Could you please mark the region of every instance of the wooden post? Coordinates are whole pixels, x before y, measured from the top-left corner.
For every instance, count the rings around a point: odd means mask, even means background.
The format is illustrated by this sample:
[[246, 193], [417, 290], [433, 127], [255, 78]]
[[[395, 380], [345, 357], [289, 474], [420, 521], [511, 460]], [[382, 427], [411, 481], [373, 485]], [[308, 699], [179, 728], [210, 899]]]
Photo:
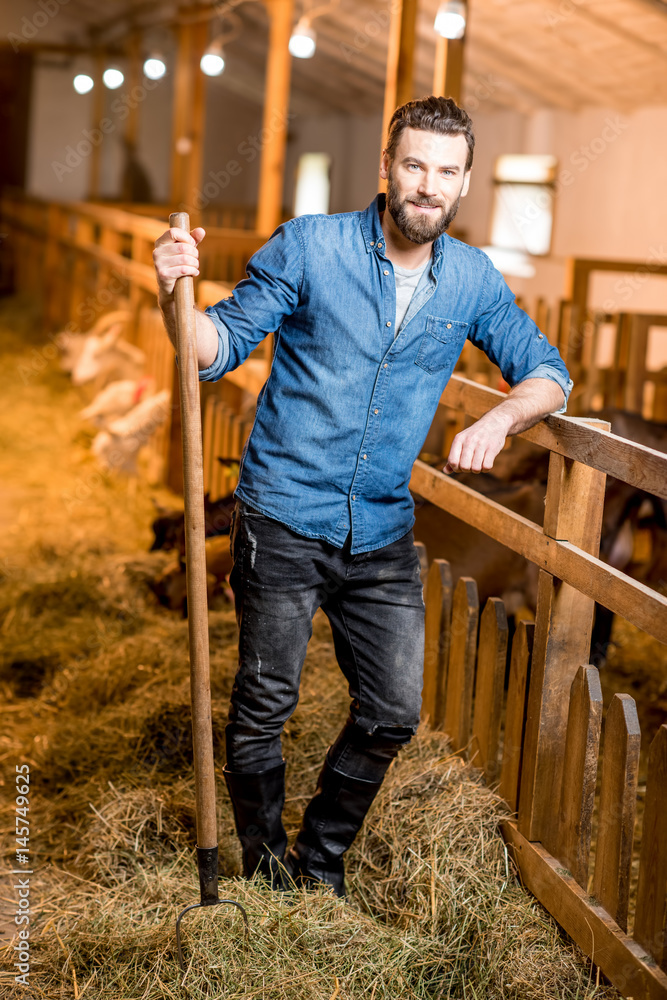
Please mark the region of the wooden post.
[[269, 48], [266, 71], [263, 122], [261, 141], [260, 175], [256, 228], [259, 233], [271, 233], [282, 221], [284, 175], [290, 92], [291, 58], [288, 47], [293, 23], [294, 0], [265, 0], [270, 19]]
[[[139, 87], [141, 80], [141, 36], [137, 30], [133, 29], [130, 33], [127, 46], [128, 66], [127, 90], [130, 98], [135, 87]], [[136, 144], [138, 129], [138, 102], [132, 99], [129, 104], [124, 136], [127, 143], [133, 146]]]
[[[101, 121], [104, 117], [105, 105], [105, 89], [102, 78], [105, 64], [105, 58], [103, 52], [97, 51], [95, 57], [93, 98], [93, 129], [99, 129]], [[100, 197], [100, 174], [101, 152], [104, 142], [93, 144], [90, 156], [88, 191], [89, 201]]]
[[[579, 666], [589, 660], [594, 601], [541, 569], [539, 578], [535, 635], [522, 770], [519, 809], [519, 830], [530, 841], [541, 841], [552, 854], [557, 852], [558, 811], [553, 804], [559, 802], [563, 767], [562, 749], [565, 739], [570, 688]], [[598, 556], [606, 474], [551, 452], [543, 531], [547, 538], [566, 540], [592, 555]], [[596, 422], [604, 429], [609, 429], [608, 422]]]
[[[383, 114], [381, 145], [385, 147], [389, 123], [396, 108], [412, 99], [413, 93], [413, 75], [416, 32], [417, 0], [393, 0], [391, 8]], [[380, 181], [381, 190], [386, 190], [386, 181]]]
[[196, 224], [198, 212], [194, 204], [196, 190], [201, 181], [203, 135], [205, 115], [205, 80], [199, 64], [206, 46], [208, 27], [206, 22], [191, 24], [179, 24], [178, 29], [178, 46], [174, 86], [172, 130], [171, 189], [171, 204], [188, 206], [191, 226]]
[[463, 66], [464, 39], [448, 39], [438, 35], [436, 43], [436, 52], [433, 83], [433, 93], [437, 96], [442, 96], [453, 99], [457, 105], [461, 106]]

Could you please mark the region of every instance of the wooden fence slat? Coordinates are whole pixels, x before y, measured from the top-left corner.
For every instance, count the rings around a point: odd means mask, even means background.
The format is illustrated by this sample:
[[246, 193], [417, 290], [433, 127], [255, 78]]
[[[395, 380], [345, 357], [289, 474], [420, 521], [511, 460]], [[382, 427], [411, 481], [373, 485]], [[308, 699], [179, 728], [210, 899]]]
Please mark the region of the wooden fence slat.
[[434, 559], [430, 567], [426, 591], [424, 673], [424, 681], [422, 701], [422, 713], [428, 720], [430, 727], [436, 729], [442, 725], [444, 710], [451, 631], [451, 620], [453, 587], [451, 571], [448, 561], [441, 559]]
[[623, 930], [627, 932], [627, 922], [641, 734], [634, 699], [628, 694], [614, 694], [605, 718], [601, 786], [593, 887], [592, 894]]
[[667, 724], [662, 724], [650, 747], [640, 855], [635, 924], [633, 935], [636, 941], [650, 952], [662, 969], [667, 971]]
[[451, 739], [454, 751], [459, 752], [465, 750], [470, 740], [472, 705], [479, 603], [476, 581], [468, 577], [461, 577], [455, 587], [453, 602], [449, 662], [444, 723], [444, 728]]
[[509, 630], [504, 602], [500, 598], [490, 597], [487, 602], [481, 617], [474, 701], [474, 711], [472, 731], [471, 760], [475, 765], [483, 769], [487, 785], [498, 780], [498, 748]]
[[580, 666], [571, 687], [564, 753], [564, 764], [561, 791], [556, 855], [583, 889], [587, 889], [593, 809], [594, 805], [603, 703], [598, 670], [592, 666]]
[[520, 621], [516, 629], [512, 644], [503, 747], [503, 751], [499, 792], [514, 812], [518, 808], [522, 751], [526, 720], [527, 700], [535, 626], [533, 622]]

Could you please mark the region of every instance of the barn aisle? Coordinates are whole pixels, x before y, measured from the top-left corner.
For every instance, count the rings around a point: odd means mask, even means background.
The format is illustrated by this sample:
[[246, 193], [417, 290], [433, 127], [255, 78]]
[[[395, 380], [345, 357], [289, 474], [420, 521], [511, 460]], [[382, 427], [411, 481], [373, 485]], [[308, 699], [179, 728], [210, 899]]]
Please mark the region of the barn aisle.
[[[153, 499], [171, 501], [165, 490], [98, 473], [89, 450], [91, 433], [76, 415], [88, 399], [61, 373], [29, 305], [5, 299], [0, 308], [0, 331], [5, 390], [0, 422], [3, 491], [0, 596], [0, 682], [4, 703], [0, 753], [4, 763], [4, 830], [13, 822], [14, 764], [30, 768], [31, 986], [36, 997], [147, 998], [177, 995], [179, 980], [174, 952], [174, 919], [178, 908], [196, 900], [186, 621], [158, 605], [145, 581], [169, 556], [149, 552]], [[230, 911], [192, 918], [185, 937], [193, 963], [186, 982], [188, 997], [353, 998], [613, 998], [619, 994], [590, 980], [590, 966], [511, 873], [497, 827], [503, 804], [482, 785], [476, 770], [452, 755], [443, 736], [423, 729], [391, 770], [368, 823], [348, 858], [350, 901], [345, 903], [324, 892], [296, 892], [282, 899], [258, 885], [236, 881], [240, 860], [223, 782], [218, 787], [222, 895], [244, 902], [253, 930], [247, 950], [240, 947], [241, 927]], [[288, 785], [285, 822], [292, 838], [326, 750], [347, 714], [347, 694], [335, 663], [327, 621], [318, 615], [305, 669], [300, 704], [284, 735]], [[236, 658], [234, 613], [221, 597], [210, 613], [214, 729], [218, 767], [223, 765], [223, 729]], [[5, 946], [14, 911], [5, 901], [0, 926]], [[17, 849], [8, 835], [3, 854], [11, 867]], [[4, 876], [0, 895], [11, 900], [10, 879]], [[2, 979], [14, 989], [8, 961]]]

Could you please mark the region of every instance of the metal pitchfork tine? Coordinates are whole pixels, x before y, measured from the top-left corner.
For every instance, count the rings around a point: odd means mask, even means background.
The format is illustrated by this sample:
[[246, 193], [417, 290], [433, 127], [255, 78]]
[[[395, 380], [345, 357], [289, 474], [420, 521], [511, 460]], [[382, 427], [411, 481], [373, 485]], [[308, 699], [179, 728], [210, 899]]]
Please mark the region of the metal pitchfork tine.
[[[239, 902], [218, 898], [218, 849], [210, 687], [203, 475], [201, 415], [194, 300], [194, 284], [192, 276], [181, 276], [176, 281], [174, 290], [182, 436], [185, 521], [185, 542], [188, 621], [197, 839], [197, 859], [201, 901], [185, 908], [176, 919], [176, 937], [180, 969], [186, 971], [181, 942], [181, 920], [192, 909], [226, 903], [237, 907], [243, 915], [246, 939], [249, 932], [248, 914]], [[169, 218], [169, 226], [191, 232], [188, 213], [172, 213]]]

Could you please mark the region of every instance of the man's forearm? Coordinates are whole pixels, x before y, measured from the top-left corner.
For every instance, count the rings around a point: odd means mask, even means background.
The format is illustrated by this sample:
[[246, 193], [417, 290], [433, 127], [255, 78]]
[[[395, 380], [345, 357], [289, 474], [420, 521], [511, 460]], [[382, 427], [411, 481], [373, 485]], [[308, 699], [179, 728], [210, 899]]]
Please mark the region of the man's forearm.
[[486, 418], [501, 420], [505, 428], [504, 432], [506, 436], [515, 435], [533, 426], [547, 415], [557, 410], [563, 405], [565, 397], [563, 390], [557, 382], [548, 378], [530, 378], [514, 386], [504, 400], [485, 414]]
[[[210, 317], [200, 310], [195, 308], [198, 365], [199, 371], [207, 368], [215, 361], [218, 350], [218, 332]], [[158, 304], [161, 310], [166, 331], [173, 346], [177, 350], [176, 332], [175, 302], [173, 296], [165, 299], [158, 298]]]

